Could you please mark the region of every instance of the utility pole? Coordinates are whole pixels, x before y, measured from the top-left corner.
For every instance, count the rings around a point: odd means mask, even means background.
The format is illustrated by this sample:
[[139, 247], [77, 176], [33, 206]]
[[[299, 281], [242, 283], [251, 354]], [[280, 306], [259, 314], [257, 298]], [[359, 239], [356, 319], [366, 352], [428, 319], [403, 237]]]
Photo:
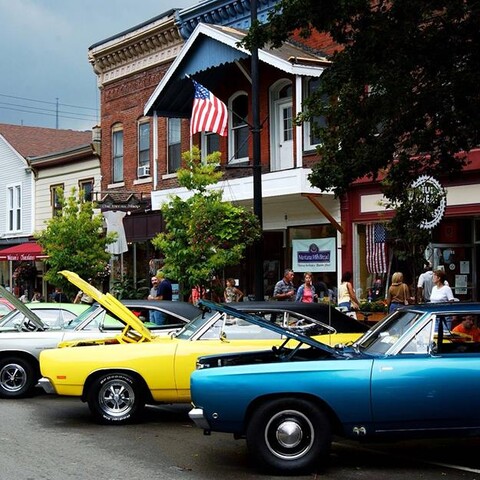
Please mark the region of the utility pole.
[[[262, 183], [261, 158], [260, 129], [259, 92], [259, 71], [258, 48], [257, 41], [254, 35], [251, 53], [252, 102], [252, 118], [253, 122], [252, 131], [253, 157], [253, 201], [254, 213], [258, 219], [263, 233]], [[264, 300], [263, 265], [263, 238], [261, 238], [254, 243], [254, 247], [255, 280], [254, 284], [255, 288], [255, 300]], [[257, 0], [251, 0], [251, 26], [256, 25], [257, 17]]]

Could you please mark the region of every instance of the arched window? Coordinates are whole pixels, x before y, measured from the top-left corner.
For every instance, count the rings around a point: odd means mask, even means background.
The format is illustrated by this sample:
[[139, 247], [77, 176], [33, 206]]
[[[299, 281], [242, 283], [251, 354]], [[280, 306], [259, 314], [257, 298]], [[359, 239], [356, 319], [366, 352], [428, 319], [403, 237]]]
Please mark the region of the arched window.
[[229, 162], [232, 163], [248, 161], [249, 157], [249, 136], [248, 115], [249, 111], [248, 96], [245, 92], [238, 92], [229, 100], [229, 106], [231, 113], [229, 119]]

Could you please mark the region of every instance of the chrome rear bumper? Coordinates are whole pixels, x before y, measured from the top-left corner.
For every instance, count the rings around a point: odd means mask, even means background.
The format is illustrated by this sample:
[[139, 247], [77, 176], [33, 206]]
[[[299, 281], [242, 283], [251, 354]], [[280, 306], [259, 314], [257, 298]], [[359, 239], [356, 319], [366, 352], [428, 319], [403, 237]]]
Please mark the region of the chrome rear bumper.
[[48, 378], [43, 377], [41, 378], [40, 378], [38, 382], [38, 386], [42, 387], [47, 394], [55, 394], [56, 392], [53, 385], [52, 384]]
[[202, 408], [192, 408], [194, 409], [190, 410], [189, 415], [190, 419], [194, 422], [196, 426], [203, 429], [207, 431], [210, 431], [210, 426], [204, 415], [203, 410]]

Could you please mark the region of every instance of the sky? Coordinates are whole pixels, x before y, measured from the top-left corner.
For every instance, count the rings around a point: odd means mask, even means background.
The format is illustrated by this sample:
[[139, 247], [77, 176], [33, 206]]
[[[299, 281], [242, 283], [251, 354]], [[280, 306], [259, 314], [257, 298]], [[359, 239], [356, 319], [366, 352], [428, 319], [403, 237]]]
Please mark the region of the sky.
[[0, 0], [0, 50], [1, 54], [0, 81], [0, 123], [77, 130], [90, 130], [98, 121], [100, 99], [96, 76], [88, 59], [88, 48], [92, 45], [144, 22], [173, 8], [184, 8], [197, 4], [199, 0]]

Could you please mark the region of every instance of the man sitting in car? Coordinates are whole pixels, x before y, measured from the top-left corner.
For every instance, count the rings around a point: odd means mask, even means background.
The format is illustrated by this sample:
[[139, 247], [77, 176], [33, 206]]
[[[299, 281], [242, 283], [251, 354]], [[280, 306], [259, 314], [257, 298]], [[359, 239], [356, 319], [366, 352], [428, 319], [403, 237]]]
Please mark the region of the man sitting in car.
[[475, 324], [475, 316], [471, 315], [466, 315], [463, 319], [460, 324], [453, 328], [452, 333], [458, 333], [465, 337], [466, 342], [467, 341], [480, 342], [480, 330]]

